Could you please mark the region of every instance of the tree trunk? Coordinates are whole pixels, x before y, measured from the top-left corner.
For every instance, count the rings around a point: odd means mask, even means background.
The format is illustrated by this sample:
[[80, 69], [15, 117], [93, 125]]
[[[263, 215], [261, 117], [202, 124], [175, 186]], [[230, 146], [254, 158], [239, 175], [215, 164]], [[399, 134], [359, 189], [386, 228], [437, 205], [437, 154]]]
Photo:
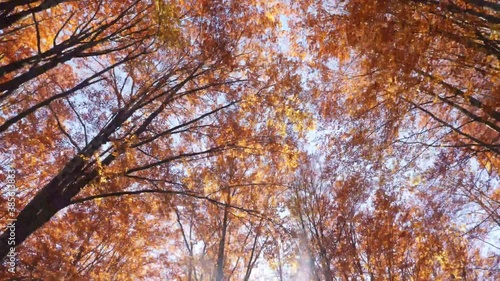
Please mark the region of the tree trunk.
[[227, 232], [228, 220], [228, 213], [229, 209], [228, 205], [230, 205], [230, 193], [228, 189], [227, 194], [227, 200], [226, 204], [227, 204], [224, 208], [224, 214], [223, 219], [222, 232], [219, 246], [217, 264], [216, 277], [216, 281], [222, 281], [224, 277], [224, 262], [225, 244], [225, 240]]

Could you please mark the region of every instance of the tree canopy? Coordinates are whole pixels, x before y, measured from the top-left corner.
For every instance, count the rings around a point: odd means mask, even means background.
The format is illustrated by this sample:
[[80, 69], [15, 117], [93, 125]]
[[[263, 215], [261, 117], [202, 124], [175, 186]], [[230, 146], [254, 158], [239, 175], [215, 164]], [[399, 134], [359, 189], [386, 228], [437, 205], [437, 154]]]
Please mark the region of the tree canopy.
[[116, 0], [69, 1], [65, 0], [8, 0], [0, 3], [0, 215], [3, 230], [0, 234], [1, 280], [354, 280], [500, 280], [500, 272], [500, 3], [494, 0], [330, 0], [326, 1]]

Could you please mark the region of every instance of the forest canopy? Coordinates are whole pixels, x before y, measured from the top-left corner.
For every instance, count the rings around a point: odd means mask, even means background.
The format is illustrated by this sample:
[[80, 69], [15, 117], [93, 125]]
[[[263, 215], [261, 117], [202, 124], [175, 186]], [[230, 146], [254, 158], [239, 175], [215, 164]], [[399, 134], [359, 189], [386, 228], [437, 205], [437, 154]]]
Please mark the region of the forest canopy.
[[500, 280], [500, 3], [496, 0], [319, 0], [315, 1], [211, 0], [8, 0], [0, 2], [0, 258], [0, 280], [328, 280]]

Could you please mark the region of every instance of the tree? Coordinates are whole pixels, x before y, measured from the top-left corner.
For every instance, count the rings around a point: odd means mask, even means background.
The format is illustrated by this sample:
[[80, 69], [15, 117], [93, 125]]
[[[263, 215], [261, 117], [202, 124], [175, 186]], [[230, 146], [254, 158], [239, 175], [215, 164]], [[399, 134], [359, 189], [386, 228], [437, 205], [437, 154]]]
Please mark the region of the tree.
[[[34, 54], [29, 52], [22, 59], [14, 54], [5, 57], [3, 99], [9, 99], [14, 95], [19, 99], [9, 100], [11, 116], [4, 124], [3, 139], [10, 144], [17, 138], [16, 150], [33, 152], [14, 160], [22, 175], [34, 174], [39, 179], [36, 183], [29, 177], [17, 183], [26, 185], [26, 197], [18, 204], [23, 207], [17, 217], [15, 241], [17, 246], [66, 207], [100, 198], [151, 193], [176, 194], [223, 204], [176, 182], [185, 176], [186, 161], [202, 160], [230, 149], [244, 153], [256, 152], [275, 146], [274, 153], [280, 153], [280, 136], [276, 133], [280, 124], [262, 126], [262, 116], [269, 118], [290, 112], [293, 104], [277, 111], [268, 110], [282, 101], [281, 90], [289, 98], [298, 93], [291, 85], [284, 85], [277, 91], [276, 86], [283, 81], [289, 84], [292, 78], [275, 73], [273, 67], [262, 66], [262, 52], [252, 47], [257, 38], [253, 34], [260, 29], [270, 33], [275, 24], [269, 17], [269, 12], [236, 4], [229, 7], [217, 1], [203, 4], [178, 3], [174, 6], [159, 2], [144, 5], [145, 2], [119, 3], [99, 1], [92, 5], [76, 8], [73, 3], [61, 3], [46, 11], [49, 21], [40, 21], [38, 11], [33, 11], [30, 25], [36, 30], [46, 30], [56, 21], [60, 28], [52, 41], [40, 31], [35, 32]], [[80, 81], [70, 80], [58, 95], [47, 95], [48, 87], [58, 86], [58, 81], [39, 79], [51, 71], [58, 77], [64, 77], [61, 71], [78, 69], [81, 65], [89, 69], [101, 68]], [[34, 42], [15, 33], [24, 20], [20, 19], [8, 26], [3, 36], [13, 36], [17, 42]], [[11, 249], [7, 244], [9, 233], [5, 231], [0, 239], [2, 258]], [[29, 90], [34, 88], [35, 98], [23, 105], [23, 98]], [[127, 221], [126, 210], [122, 208], [123, 214], [116, 223], [124, 225]], [[255, 102], [265, 102], [269, 106], [263, 111], [255, 107]], [[239, 24], [233, 24], [233, 17], [244, 18]], [[104, 63], [96, 62], [96, 57], [106, 56]], [[26, 63], [33, 65], [28, 69], [16, 67]], [[288, 65], [284, 59], [278, 58], [277, 64]], [[78, 70], [75, 75], [86, 75], [86, 70]], [[41, 162], [47, 169], [39, 170]], [[53, 45], [41, 46], [42, 41]], [[15, 148], [3, 146], [4, 151]], [[142, 188], [148, 184], [155, 188]], [[41, 155], [37, 160], [31, 155]], [[83, 253], [76, 253], [77, 260]]]
[[[352, 116], [362, 129], [347, 132], [354, 143], [365, 142], [375, 143], [381, 149], [410, 149], [402, 146], [417, 146], [419, 154], [430, 153], [437, 155], [435, 171], [446, 172], [445, 166], [458, 165], [464, 170], [483, 175], [483, 168], [493, 182], [498, 176], [498, 137], [500, 131], [498, 125], [498, 45], [496, 25], [498, 21], [498, 5], [488, 1], [457, 1], [347, 1], [320, 2], [302, 7], [309, 12], [304, 22], [309, 40], [309, 53], [319, 61], [311, 67], [323, 73], [317, 91], [331, 91], [334, 102], [324, 102], [325, 97], [320, 95], [319, 107], [324, 118], [337, 119]], [[498, 195], [493, 186], [480, 187], [482, 194], [477, 204], [484, 206], [480, 201], [485, 199], [494, 205], [498, 205]], [[488, 220], [494, 222], [497, 215], [490, 215]], [[486, 207], [485, 212], [492, 214], [491, 207]], [[433, 178], [438, 177], [439, 173], [433, 173]], [[475, 168], [478, 162], [481, 168]]]
[[[176, 204], [175, 211], [178, 230], [181, 234], [173, 246], [184, 250], [186, 255], [180, 255], [177, 262], [178, 270], [172, 269], [170, 278], [178, 278], [184, 280], [223, 280], [234, 279], [249, 280], [264, 249], [268, 246], [272, 232], [272, 218], [275, 208], [276, 196], [264, 198], [260, 194], [264, 192], [269, 195], [273, 194], [280, 187], [270, 183], [262, 182], [263, 176], [259, 170], [255, 170], [254, 162], [259, 159], [252, 155], [248, 159], [226, 158], [218, 157], [217, 162], [222, 161], [229, 165], [215, 165], [207, 170], [198, 169], [192, 176], [201, 180], [196, 183], [211, 198], [224, 203], [224, 205], [215, 205], [205, 201], [194, 202], [187, 200], [182, 204]], [[227, 171], [220, 168], [230, 167]], [[237, 206], [245, 206], [243, 209]]]

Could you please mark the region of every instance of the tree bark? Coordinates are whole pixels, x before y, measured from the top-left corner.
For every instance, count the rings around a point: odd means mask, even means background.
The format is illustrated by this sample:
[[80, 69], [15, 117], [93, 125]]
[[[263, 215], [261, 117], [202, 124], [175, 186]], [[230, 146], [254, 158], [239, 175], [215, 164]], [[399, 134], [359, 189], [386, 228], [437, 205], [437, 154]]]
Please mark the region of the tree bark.
[[[228, 215], [229, 207], [225, 205], [224, 212], [222, 230], [218, 253], [217, 267], [216, 274], [216, 281], [222, 281], [224, 277], [224, 263], [225, 245], [225, 241], [227, 232], [228, 222]], [[230, 204], [230, 193], [228, 189], [227, 194], [227, 204]]]

